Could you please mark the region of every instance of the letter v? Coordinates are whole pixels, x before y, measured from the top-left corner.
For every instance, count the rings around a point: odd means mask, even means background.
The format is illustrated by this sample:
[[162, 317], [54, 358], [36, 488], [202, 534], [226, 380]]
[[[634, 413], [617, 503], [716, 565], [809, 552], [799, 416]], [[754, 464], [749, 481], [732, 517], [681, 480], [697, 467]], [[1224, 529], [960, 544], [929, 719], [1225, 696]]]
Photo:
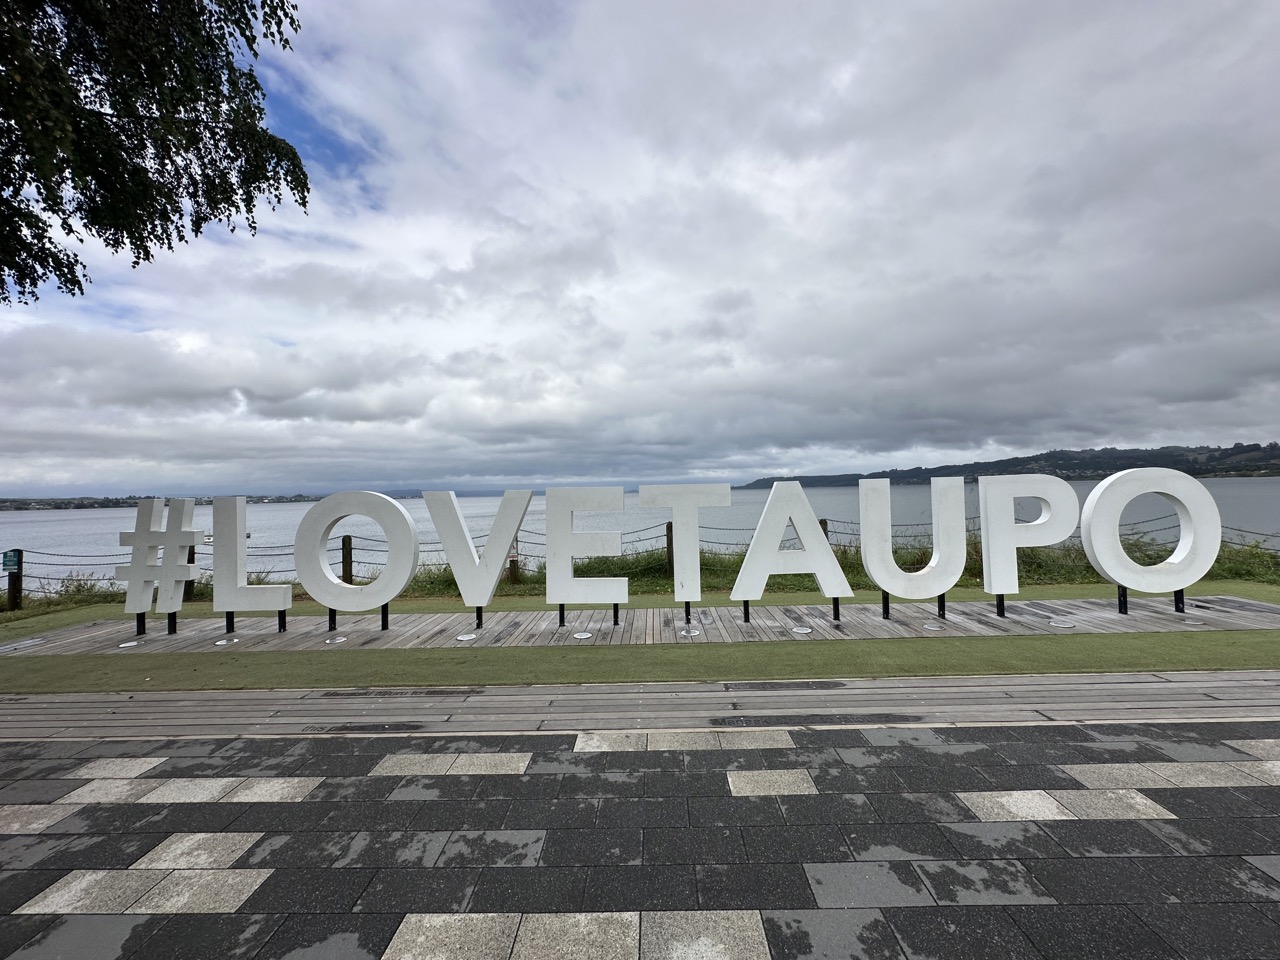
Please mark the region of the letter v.
[[486, 606], [492, 599], [503, 568], [532, 498], [532, 490], [510, 490], [505, 492], [482, 551], [477, 555], [466, 521], [462, 516], [456, 496], [452, 491], [423, 491], [422, 496], [441, 541], [446, 560], [453, 572], [465, 604], [474, 607]]

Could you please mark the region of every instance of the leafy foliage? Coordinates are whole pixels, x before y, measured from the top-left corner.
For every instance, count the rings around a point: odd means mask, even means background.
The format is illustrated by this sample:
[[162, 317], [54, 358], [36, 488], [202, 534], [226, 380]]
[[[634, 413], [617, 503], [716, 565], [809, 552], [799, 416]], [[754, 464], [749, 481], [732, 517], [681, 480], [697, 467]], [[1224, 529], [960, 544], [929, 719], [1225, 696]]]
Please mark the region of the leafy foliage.
[[264, 128], [263, 89], [252, 65], [262, 41], [287, 49], [299, 26], [292, 0], [6, 0], [0, 7], [0, 302], [35, 300], [39, 284], [51, 277], [63, 293], [82, 293], [88, 274], [80, 257], [60, 241], [95, 236], [114, 252], [129, 249], [135, 266], [217, 220], [233, 230], [240, 220], [255, 232], [255, 204], [261, 196], [278, 206], [286, 190], [304, 206], [309, 183], [296, 149]]

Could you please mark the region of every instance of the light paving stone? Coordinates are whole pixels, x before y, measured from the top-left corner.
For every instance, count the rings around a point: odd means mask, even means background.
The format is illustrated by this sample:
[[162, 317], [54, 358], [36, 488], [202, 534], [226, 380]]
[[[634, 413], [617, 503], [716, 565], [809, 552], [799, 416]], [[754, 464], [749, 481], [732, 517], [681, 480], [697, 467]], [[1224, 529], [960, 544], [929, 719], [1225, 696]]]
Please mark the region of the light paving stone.
[[1179, 787], [1214, 787], [1259, 786], [1264, 785], [1263, 781], [1252, 776], [1237, 768], [1235, 764], [1228, 762], [1150, 762], [1142, 764]]
[[161, 781], [148, 779], [114, 779], [93, 779], [60, 799], [69, 803], [127, 803], [134, 802], [146, 794], [154, 790]]
[[819, 793], [808, 771], [804, 769], [781, 769], [777, 770], [745, 771], [729, 771], [727, 775], [731, 794], [737, 796], [794, 795]]
[[36, 834], [80, 809], [80, 804], [20, 804], [0, 805], [0, 834]]
[[168, 757], [144, 757], [140, 758], [98, 758], [59, 776], [64, 779], [131, 779], [139, 776], [164, 762]]
[[1257, 740], [1232, 740], [1224, 741], [1227, 745], [1231, 746], [1264, 760], [1280, 760], [1280, 739], [1261, 739]]
[[640, 913], [625, 913], [525, 914], [521, 920], [511, 960], [638, 960]]
[[370, 776], [407, 776], [444, 774], [454, 762], [456, 754], [402, 754], [386, 756], [370, 771]]
[[406, 916], [382, 956], [384, 960], [508, 960], [521, 918], [519, 914], [411, 914]]
[[219, 802], [292, 802], [301, 800], [323, 781], [323, 777], [301, 777], [259, 778], [248, 778], [241, 784], [219, 798]]
[[1174, 814], [1135, 790], [1128, 789], [1074, 790], [1050, 790], [1050, 795], [1080, 819], [1118, 820], [1125, 819], [1176, 819]]
[[162, 870], [133, 871], [125, 870], [77, 870], [70, 873], [13, 912], [23, 914], [113, 914], [122, 912], [168, 875], [170, 871]]
[[1269, 785], [1280, 785], [1280, 760], [1251, 761], [1244, 761], [1232, 762], [1233, 766]]
[[156, 781], [158, 786], [141, 798], [144, 803], [187, 803], [210, 802], [219, 800], [231, 790], [243, 782], [244, 778], [172, 778]]
[[969, 807], [980, 820], [991, 822], [1011, 821], [1075, 819], [1073, 814], [1044, 790], [1016, 791], [960, 792], [955, 795]]
[[740, 731], [722, 731], [717, 733], [721, 749], [757, 749], [780, 748], [794, 749], [795, 745], [788, 731], [778, 731], [764, 730], [758, 731], [742, 730]]
[[640, 944], [640, 960], [770, 960], [770, 953], [758, 911], [673, 911], [669, 912], [645, 912], [642, 917]]
[[590, 733], [579, 733], [574, 748], [574, 752], [640, 751], [647, 750], [647, 735], [642, 733], [612, 732], [592, 732]]
[[237, 869], [189, 870], [173, 870], [124, 911], [128, 913], [153, 914], [234, 913], [271, 873], [272, 869]]
[[651, 732], [648, 736], [648, 749], [652, 751], [679, 751], [712, 750], [720, 749], [719, 735], [713, 731], [706, 732]]
[[524, 774], [533, 754], [526, 753], [501, 753], [459, 754], [447, 771], [447, 775]]
[[262, 833], [178, 833], [170, 836], [134, 863], [129, 869], [212, 869], [227, 868], [261, 837]]
[[1175, 786], [1172, 782], [1154, 770], [1150, 769], [1151, 765], [1139, 763], [1117, 763], [1113, 764], [1062, 764], [1058, 767], [1090, 789], [1111, 788], [1158, 788]]

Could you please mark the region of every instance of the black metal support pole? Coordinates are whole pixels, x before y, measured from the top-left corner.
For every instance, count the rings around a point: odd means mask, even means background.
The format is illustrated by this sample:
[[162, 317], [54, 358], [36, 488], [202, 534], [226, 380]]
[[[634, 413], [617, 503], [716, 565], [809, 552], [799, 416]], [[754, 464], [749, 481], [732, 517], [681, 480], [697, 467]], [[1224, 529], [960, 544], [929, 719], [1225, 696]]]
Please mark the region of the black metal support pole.
[[613, 626], [619, 626], [619, 610], [620, 606], [617, 602], [612, 605], [613, 621]]
[[685, 624], [687, 625], [691, 624], [691, 601], [684, 601], [684, 608]]
[[840, 611], [840, 597], [832, 597], [832, 617], [834, 621], [839, 622], [841, 618]]
[[1174, 609], [1177, 614], [1185, 613], [1185, 591], [1180, 589], [1174, 592]]
[[1001, 618], [1006, 617], [1005, 600], [1005, 594], [996, 594], [996, 615]]
[[750, 623], [750, 600], [743, 600], [743, 619], [744, 623]]
[[565, 626], [565, 604], [558, 604], [559, 624], [560, 628]]
[[946, 593], [938, 595], [937, 600], [937, 616], [942, 619], [946, 619]]
[[888, 592], [882, 590], [881, 594], [882, 608], [882, 619], [890, 619], [890, 596]]
[[385, 631], [389, 629], [389, 603], [384, 603], [381, 607], [381, 630]]
[[1118, 611], [1120, 615], [1128, 615], [1128, 592], [1127, 587], [1118, 584], [1117, 589], [1117, 595]]
[[483, 627], [483, 613], [484, 609], [482, 605], [475, 608], [476, 622], [476, 628], [479, 629]]
[[336, 631], [337, 627], [337, 611], [333, 608], [328, 608], [328, 629], [331, 631]]
[[167, 616], [167, 621], [166, 626], [168, 635], [175, 635], [177, 632], [177, 612], [170, 612]]
[[11, 611], [21, 610], [22, 604], [24, 565], [24, 551], [20, 549], [10, 551], [6, 551], [5, 561], [10, 561], [12, 557], [16, 557], [15, 566], [7, 573], [7, 600], [5, 609]]
[[235, 631], [235, 616], [234, 612], [228, 611], [225, 615], [225, 631], [228, 635]]
[[136, 615], [136, 636], [142, 636], [146, 634], [146, 623], [145, 614], [141, 613]]
[[282, 633], [287, 631], [287, 616], [285, 610], [282, 609], [277, 611], [277, 631]]

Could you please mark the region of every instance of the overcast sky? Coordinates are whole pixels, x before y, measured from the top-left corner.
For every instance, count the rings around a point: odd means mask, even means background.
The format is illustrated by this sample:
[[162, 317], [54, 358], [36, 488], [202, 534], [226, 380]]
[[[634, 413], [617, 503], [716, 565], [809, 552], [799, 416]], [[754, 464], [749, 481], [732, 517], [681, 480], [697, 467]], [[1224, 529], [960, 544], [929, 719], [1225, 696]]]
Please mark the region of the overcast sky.
[[313, 178], [310, 210], [261, 211], [259, 235], [217, 229], [142, 268], [85, 247], [94, 283], [74, 300], [49, 290], [36, 305], [0, 309], [0, 495], [326, 491], [415, 487], [490, 488], [586, 481], [722, 480], [958, 462], [1072, 447], [1251, 442], [1280, 440], [1280, 164], [1280, 3], [1182, 2], [653, 2], [515, 3], [307, 0], [294, 51], [263, 58], [270, 126], [298, 146]]

